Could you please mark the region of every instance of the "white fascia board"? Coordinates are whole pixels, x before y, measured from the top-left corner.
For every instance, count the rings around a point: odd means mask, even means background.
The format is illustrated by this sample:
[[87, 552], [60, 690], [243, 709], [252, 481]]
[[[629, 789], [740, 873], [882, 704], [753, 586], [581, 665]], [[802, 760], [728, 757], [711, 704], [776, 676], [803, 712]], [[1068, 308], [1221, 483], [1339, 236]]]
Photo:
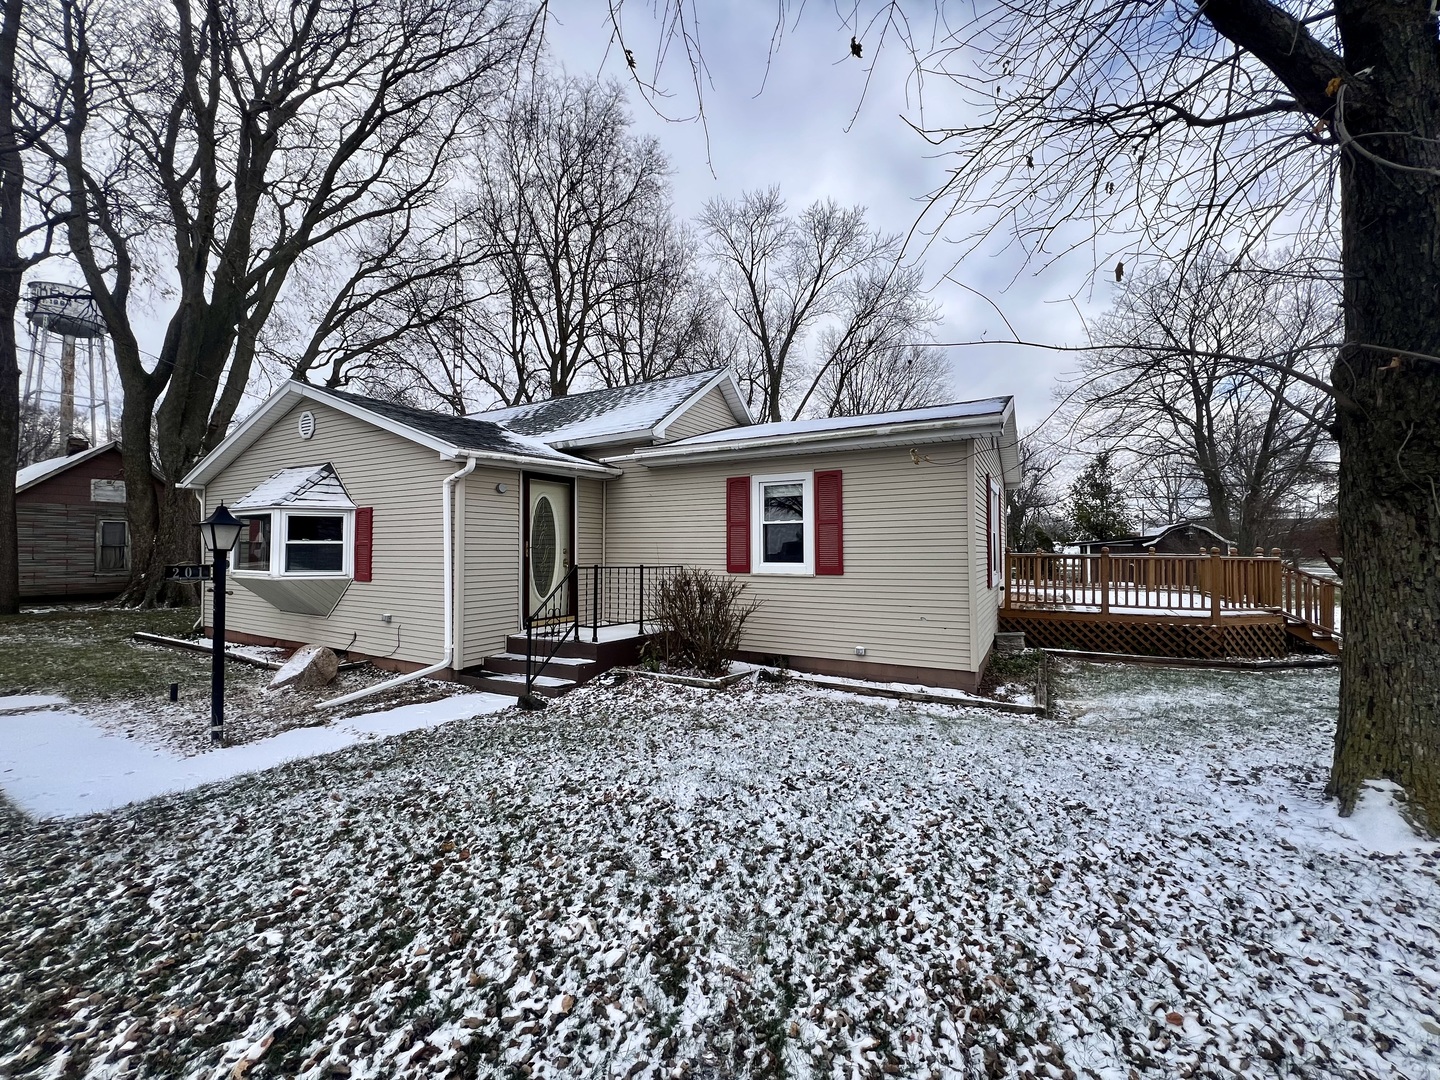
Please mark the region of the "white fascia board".
[[721, 460], [748, 459], [937, 443], [1003, 435], [1003, 423], [994, 413], [981, 417], [900, 425], [893, 424], [871, 429], [856, 429], [840, 432], [808, 432], [785, 436], [738, 438], [725, 442], [710, 442], [697, 446], [678, 445], [637, 450], [632, 458], [649, 467], [688, 463], [695, 460]]
[[[627, 442], [633, 439], [637, 440], [655, 437], [655, 428], [641, 428], [617, 433], [608, 433], [601, 437], [590, 437], [574, 439], [550, 440], [543, 440], [547, 446], [559, 451], [590, 447], [612, 443]], [[539, 438], [537, 435], [530, 438]]]
[[178, 486], [185, 489], [201, 489], [218, 472], [226, 467], [270, 426], [270, 418], [278, 411], [283, 411], [300, 398], [296, 382], [290, 381], [273, 393], [253, 412], [238, 424], [216, 448], [199, 461], [181, 481]]
[[999, 454], [1003, 482], [1013, 488], [1023, 480], [1023, 472], [1020, 459], [1018, 430], [1013, 397], [1007, 403], [1001, 419], [1001, 429], [999, 437]]
[[251, 414], [218, 446], [189, 472], [179, 486], [189, 488], [201, 486], [227, 467], [271, 426], [274, 417], [286, 411], [300, 400], [313, 400], [414, 443], [433, 450], [444, 460], [474, 459], [534, 469], [548, 468], [554, 471], [582, 474], [614, 475], [607, 467], [575, 460], [571, 462], [484, 450], [469, 450], [430, 435], [344, 399], [333, 396], [321, 388], [291, 380]]
[[612, 478], [620, 475], [621, 471], [606, 464], [590, 462], [577, 458], [568, 461], [483, 450], [456, 449], [440, 456], [446, 461], [458, 461], [473, 458], [479, 461], [515, 466], [531, 472], [546, 472], [554, 474]]

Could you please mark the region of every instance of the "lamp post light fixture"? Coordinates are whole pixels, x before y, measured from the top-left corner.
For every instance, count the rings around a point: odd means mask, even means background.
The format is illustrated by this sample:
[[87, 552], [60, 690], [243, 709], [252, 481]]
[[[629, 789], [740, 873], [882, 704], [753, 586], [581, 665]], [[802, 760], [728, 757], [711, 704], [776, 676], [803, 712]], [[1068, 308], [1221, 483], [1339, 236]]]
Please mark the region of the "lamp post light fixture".
[[222, 502], [200, 525], [202, 539], [213, 557], [212, 669], [211, 678], [211, 720], [210, 731], [212, 745], [222, 746], [224, 742], [223, 729], [224, 668], [225, 658], [225, 575], [230, 550], [235, 546], [244, 527], [243, 523], [233, 515]]

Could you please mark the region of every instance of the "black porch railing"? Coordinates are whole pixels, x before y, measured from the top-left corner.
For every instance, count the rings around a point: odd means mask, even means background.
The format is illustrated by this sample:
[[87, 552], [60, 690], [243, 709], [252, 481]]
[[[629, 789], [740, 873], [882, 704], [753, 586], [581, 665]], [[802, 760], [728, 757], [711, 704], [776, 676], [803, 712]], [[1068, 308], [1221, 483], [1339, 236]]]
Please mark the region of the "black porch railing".
[[[582, 634], [588, 633], [591, 642], [598, 642], [600, 628], [636, 624], [638, 634], [645, 635], [647, 620], [654, 626], [653, 613], [661, 584], [683, 568], [678, 565], [641, 565], [574, 565], [527, 617], [526, 695], [532, 694], [535, 680], [568, 640], [581, 640]], [[545, 655], [537, 657], [537, 644]]]

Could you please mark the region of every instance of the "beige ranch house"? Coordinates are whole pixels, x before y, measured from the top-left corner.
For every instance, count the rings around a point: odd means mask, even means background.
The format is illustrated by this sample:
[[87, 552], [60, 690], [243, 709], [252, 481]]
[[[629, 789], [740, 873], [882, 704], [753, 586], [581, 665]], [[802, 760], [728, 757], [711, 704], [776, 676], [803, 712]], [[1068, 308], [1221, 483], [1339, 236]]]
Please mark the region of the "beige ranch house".
[[747, 626], [741, 656], [819, 673], [974, 689], [990, 658], [1001, 595], [1003, 492], [1020, 478], [1013, 399], [999, 398], [857, 417], [754, 424], [730, 372], [710, 371], [458, 417], [290, 381], [241, 424], [184, 479], [207, 513], [223, 502], [247, 524], [231, 559], [226, 622], [230, 640], [290, 646], [313, 643], [402, 672], [427, 672], [498, 690], [524, 688], [528, 673], [541, 692], [560, 692], [608, 664], [633, 657], [660, 582], [675, 566], [697, 567], [740, 578], [761, 605]]

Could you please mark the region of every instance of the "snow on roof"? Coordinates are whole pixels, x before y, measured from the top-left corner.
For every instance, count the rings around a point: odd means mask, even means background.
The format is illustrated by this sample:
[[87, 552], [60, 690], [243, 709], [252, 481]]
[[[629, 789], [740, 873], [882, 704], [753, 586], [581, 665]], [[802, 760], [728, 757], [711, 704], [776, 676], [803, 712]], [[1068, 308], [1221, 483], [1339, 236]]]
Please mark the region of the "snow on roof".
[[116, 446], [116, 442], [111, 441], [72, 455], [53, 458], [34, 463], [16, 471], [16, 493], [20, 492], [66, 470], [71, 467], [94, 457]]
[[570, 462], [576, 460], [571, 456], [557, 451], [539, 439], [529, 438], [487, 417], [465, 417], [432, 411], [327, 388], [322, 392], [454, 445], [459, 449], [482, 451]]
[[709, 432], [667, 444], [663, 449], [670, 450], [743, 440], [748, 443], [797, 435], [819, 435], [880, 427], [927, 423], [1003, 414], [1010, 399], [1000, 397], [929, 407], [864, 415], [761, 423], [747, 426], [742, 429], [732, 428]]
[[350, 498], [334, 469], [328, 462], [318, 466], [293, 467], [279, 470], [230, 506], [231, 511], [278, 507], [301, 507], [354, 509], [356, 505]]
[[475, 414], [473, 418], [497, 423], [514, 432], [539, 437], [552, 444], [596, 444], [652, 429], [721, 372], [716, 369], [626, 386], [603, 389]]

